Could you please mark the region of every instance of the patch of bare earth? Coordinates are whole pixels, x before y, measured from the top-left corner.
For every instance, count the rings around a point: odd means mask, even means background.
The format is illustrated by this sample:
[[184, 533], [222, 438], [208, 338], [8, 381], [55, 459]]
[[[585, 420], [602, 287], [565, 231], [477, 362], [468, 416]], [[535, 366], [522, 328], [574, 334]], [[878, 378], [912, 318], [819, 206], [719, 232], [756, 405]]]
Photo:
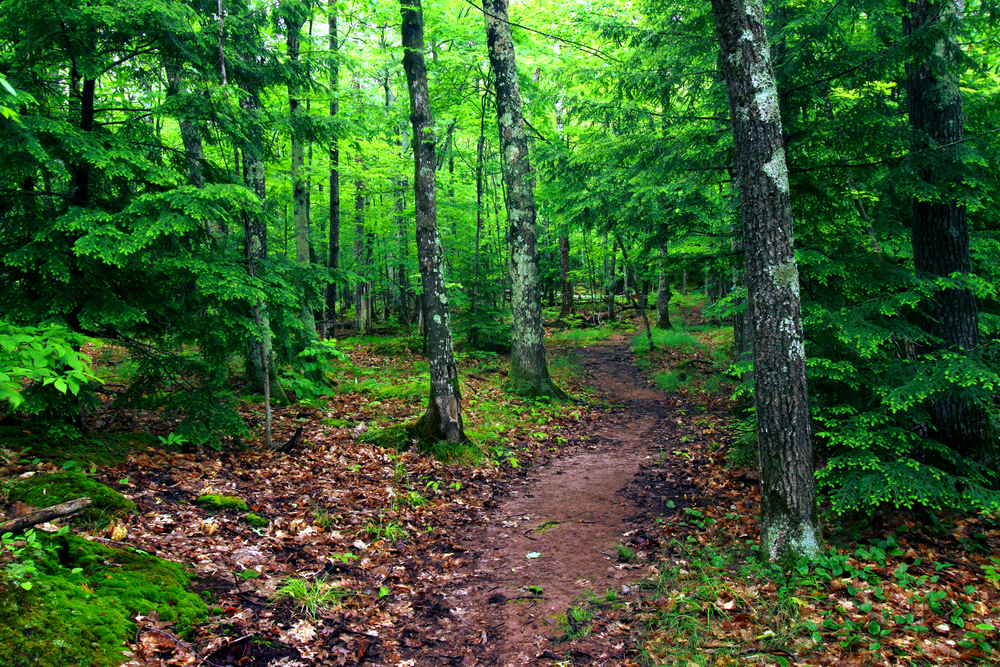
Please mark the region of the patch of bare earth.
[[[625, 610], [637, 595], [637, 585], [658, 546], [651, 523], [655, 520], [642, 493], [635, 493], [637, 476], [667, 443], [677, 441], [676, 403], [684, 399], [655, 390], [635, 367], [625, 335], [582, 350], [580, 361], [591, 383], [612, 406], [594, 426], [588, 440], [574, 451], [547, 461], [510, 486], [498, 508], [483, 517], [483, 524], [471, 528], [458, 542], [468, 550], [466, 569], [429, 609], [412, 624], [413, 637], [405, 656], [413, 665], [524, 665], [566, 660], [587, 665], [626, 665], [634, 663]], [[566, 620], [566, 610], [574, 605], [586, 610], [581, 619]], [[623, 561], [616, 547], [623, 544], [635, 555], [631, 562]], [[659, 490], [668, 495], [681, 495], [669, 489]]]

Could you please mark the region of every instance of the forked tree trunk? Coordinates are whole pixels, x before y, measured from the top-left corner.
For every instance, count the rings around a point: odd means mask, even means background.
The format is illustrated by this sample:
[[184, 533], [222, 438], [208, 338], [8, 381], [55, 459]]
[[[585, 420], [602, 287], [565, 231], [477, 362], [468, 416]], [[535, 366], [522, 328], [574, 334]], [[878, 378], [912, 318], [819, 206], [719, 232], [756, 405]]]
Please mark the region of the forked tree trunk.
[[462, 424], [459, 381], [453, 353], [448, 304], [442, 262], [442, 250], [437, 223], [435, 157], [435, 139], [423, 47], [423, 20], [420, 0], [401, 0], [403, 60], [409, 90], [415, 172], [414, 182], [418, 259], [422, 281], [428, 358], [430, 374], [430, 394], [427, 411], [420, 423], [420, 435], [423, 440], [463, 441], [465, 437]]
[[[935, 198], [913, 198], [912, 203], [912, 244], [915, 270], [920, 276], [946, 277], [954, 273], [968, 274], [971, 270], [969, 233], [966, 207], [956, 199], [937, 194], [961, 182], [965, 167], [956, 153], [964, 137], [964, 124], [961, 91], [959, 87], [959, 47], [945, 34], [943, 16], [956, 14], [960, 9], [953, 0], [904, 0], [903, 34], [921, 43], [913, 62], [907, 66], [906, 86], [909, 120], [917, 138], [913, 159], [925, 191], [934, 191]], [[929, 406], [934, 436], [961, 454], [994, 471], [998, 470], [997, 444], [988, 413], [984, 407], [959, 398], [948, 396], [934, 400]], [[964, 289], [944, 289], [925, 306], [926, 314], [920, 326], [938, 341], [929, 350], [972, 351], [978, 346], [978, 307], [972, 291]]]
[[764, 10], [761, 0], [711, 0], [721, 52], [721, 62], [728, 93], [744, 238], [750, 314], [753, 329], [755, 394], [761, 485], [761, 554], [772, 563], [819, 555], [822, 546], [816, 517], [814, 473], [797, 266], [794, 254], [789, 186], [777, 92], [767, 41]]
[[510, 273], [512, 285], [511, 307], [513, 312], [512, 349], [509, 387], [513, 392], [525, 396], [563, 397], [564, 393], [552, 383], [545, 358], [538, 264], [536, 213], [531, 178], [531, 171], [514, 48], [508, 16], [506, 0], [483, 0], [488, 49], [495, 80], [497, 113], [500, 130], [500, 140], [507, 184], [506, 201], [511, 249]]

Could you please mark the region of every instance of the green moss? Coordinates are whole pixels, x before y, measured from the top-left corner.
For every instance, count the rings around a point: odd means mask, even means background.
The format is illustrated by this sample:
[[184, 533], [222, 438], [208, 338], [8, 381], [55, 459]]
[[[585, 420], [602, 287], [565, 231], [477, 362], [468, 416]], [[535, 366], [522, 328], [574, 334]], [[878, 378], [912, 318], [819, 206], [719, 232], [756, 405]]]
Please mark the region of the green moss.
[[388, 449], [404, 450], [409, 448], [413, 440], [419, 438], [418, 422], [410, 422], [379, 429], [372, 429], [359, 436], [358, 441], [367, 444], [371, 444]]
[[246, 512], [249, 508], [246, 502], [239, 497], [219, 494], [206, 494], [197, 498], [195, 502], [207, 509], [219, 510], [226, 509], [235, 509]]
[[116, 491], [78, 472], [61, 472], [47, 475], [40, 475], [16, 482], [9, 489], [9, 500], [13, 502], [18, 501], [36, 507], [42, 508], [82, 497], [90, 497], [93, 503], [76, 517], [88, 524], [107, 525], [113, 515], [134, 512], [136, 505]]
[[255, 527], [262, 528], [268, 526], [269, 522], [267, 519], [260, 516], [254, 513], [248, 513], [244, 518], [246, 522], [250, 525]]
[[428, 397], [430, 390], [430, 382], [412, 382], [402, 384], [377, 387], [373, 393], [382, 398]]
[[72, 535], [39, 537], [50, 550], [42, 552], [35, 564], [35, 572], [24, 575], [33, 585], [30, 591], [23, 590], [15, 578], [16, 568], [0, 569], [0, 664], [12, 667], [43, 665], [47, 667], [109, 667], [121, 664], [123, 642], [137, 630], [130, 617], [157, 612], [161, 620], [177, 623], [174, 632], [181, 632], [206, 616], [207, 608], [197, 595], [185, 590], [191, 578], [178, 564], [166, 562], [149, 555], [129, 550], [112, 549]]

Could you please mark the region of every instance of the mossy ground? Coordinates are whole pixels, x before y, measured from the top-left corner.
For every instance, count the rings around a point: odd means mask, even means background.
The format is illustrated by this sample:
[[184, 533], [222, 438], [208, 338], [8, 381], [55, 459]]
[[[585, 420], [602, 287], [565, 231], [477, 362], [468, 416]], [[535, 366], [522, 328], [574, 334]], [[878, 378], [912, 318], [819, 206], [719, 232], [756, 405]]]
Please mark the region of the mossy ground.
[[62, 472], [36, 476], [13, 483], [8, 490], [8, 499], [12, 502], [21, 502], [31, 506], [42, 508], [82, 497], [89, 497], [92, 501], [92, 505], [77, 515], [77, 520], [89, 525], [105, 526], [114, 515], [133, 512], [136, 508], [135, 504], [116, 491], [78, 472]]
[[195, 502], [206, 509], [215, 510], [234, 509], [247, 512], [249, 508], [245, 500], [235, 496], [216, 494], [206, 494], [197, 498]]
[[[133, 550], [114, 549], [71, 535], [38, 537], [45, 549], [36, 550], [29, 558], [0, 570], [0, 665], [15, 667], [38, 665], [49, 667], [109, 667], [123, 663], [123, 642], [135, 632], [134, 615], [156, 612], [161, 621], [176, 623], [175, 632], [180, 632], [207, 616], [207, 608], [200, 597], [186, 589], [191, 577], [179, 566]], [[32, 583], [32, 590], [25, 590], [19, 585], [25, 581]]]

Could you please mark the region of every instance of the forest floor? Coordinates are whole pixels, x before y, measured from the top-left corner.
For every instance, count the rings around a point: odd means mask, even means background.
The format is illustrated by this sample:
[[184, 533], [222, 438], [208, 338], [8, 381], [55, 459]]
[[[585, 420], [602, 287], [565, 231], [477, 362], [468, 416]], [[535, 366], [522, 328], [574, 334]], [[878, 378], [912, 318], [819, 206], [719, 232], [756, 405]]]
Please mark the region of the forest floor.
[[[717, 385], [726, 332], [702, 323], [697, 308], [685, 311], [687, 330], [669, 332], [654, 353], [632, 347], [623, 332], [584, 346], [562, 340], [549, 350], [565, 386], [588, 401], [574, 405], [518, 401], [500, 392], [498, 359], [464, 359], [461, 368], [467, 425], [486, 439], [479, 461], [446, 461], [412, 450], [398, 452], [371, 444], [368, 435], [419, 415], [423, 397], [379, 393], [380, 372], [392, 365], [397, 378], [420, 377], [420, 361], [405, 349], [388, 358], [370, 345], [357, 346], [342, 384], [379, 377], [374, 391], [341, 391], [313, 407], [291, 406], [276, 409], [276, 442], [284, 442], [301, 426], [301, 444], [287, 455], [253, 443], [248, 448], [200, 453], [139, 446], [118, 463], [95, 466], [90, 474], [133, 499], [139, 510], [102, 529], [78, 525], [75, 530], [109, 546], [142, 550], [186, 566], [209, 609], [205, 621], [186, 629], [152, 614], [135, 618], [138, 631], [127, 643], [129, 665], [283, 666], [334, 665], [408, 666], [637, 665], [978, 664], [996, 661], [1000, 620], [998, 563], [989, 557], [1000, 547], [1000, 532], [992, 518], [894, 512], [876, 518], [828, 517], [823, 527], [832, 551], [820, 562], [787, 569], [759, 565], [754, 551], [759, 507], [756, 472], [729, 464], [740, 449], [728, 390]], [[94, 430], [171, 432], [169, 419], [110, 408], [92, 415]], [[60, 470], [59, 459], [29, 461], [23, 451], [8, 451], [2, 474], [11, 477]], [[211, 510], [195, 502], [207, 493], [237, 496], [246, 506]], [[251, 427], [259, 420], [259, 405], [243, 408]]]

